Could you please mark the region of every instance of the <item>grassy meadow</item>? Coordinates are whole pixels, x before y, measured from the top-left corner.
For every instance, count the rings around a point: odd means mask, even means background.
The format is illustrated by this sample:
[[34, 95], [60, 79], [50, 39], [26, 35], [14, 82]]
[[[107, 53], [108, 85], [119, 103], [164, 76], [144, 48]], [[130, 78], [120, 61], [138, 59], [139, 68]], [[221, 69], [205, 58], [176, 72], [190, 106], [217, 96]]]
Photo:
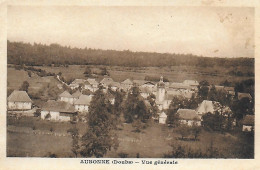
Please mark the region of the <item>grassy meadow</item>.
[[[186, 141], [179, 139], [180, 135], [176, 133], [174, 128], [168, 128], [167, 126], [158, 124], [151, 121], [146, 128], [139, 133], [135, 132], [131, 124], [123, 124], [122, 130], [117, 130], [116, 132], [118, 136], [119, 146], [117, 150], [111, 149], [113, 150], [108, 151], [105, 157], [121, 157], [124, 155], [130, 158], [134, 158], [138, 155], [144, 158], [159, 158], [172, 151], [172, 146], [176, 146], [180, 145], [188, 147], [195, 151], [199, 149], [204, 153], [211, 145], [219, 152], [219, 158], [243, 158], [245, 152], [251, 152], [251, 156], [253, 157], [253, 146], [247, 143], [246, 138], [240, 131], [232, 134], [228, 133], [222, 134], [218, 132], [209, 132], [202, 130], [197, 141], [190, 140]], [[14, 120], [14, 118], [8, 118], [8, 127], [17, 128], [20, 130], [25, 129], [28, 133], [15, 132], [11, 131], [7, 131], [7, 157], [17, 156], [20, 157], [26, 156], [33, 157], [47, 157], [54, 153], [57, 157], [73, 157], [73, 153], [71, 152], [72, 138], [68, 135], [67, 130], [73, 126], [69, 123], [62, 123], [39, 120], [39, 118], [22, 118], [19, 120]], [[36, 131], [49, 132], [51, 127], [54, 132], [65, 134], [67, 136], [59, 136], [40, 134], [35, 134], [32, 132]], [[82, 136], [86, 130], [86, 123], [78, 123], [76, 126]], [[34, 125], [35, 129], [32, 129]]]

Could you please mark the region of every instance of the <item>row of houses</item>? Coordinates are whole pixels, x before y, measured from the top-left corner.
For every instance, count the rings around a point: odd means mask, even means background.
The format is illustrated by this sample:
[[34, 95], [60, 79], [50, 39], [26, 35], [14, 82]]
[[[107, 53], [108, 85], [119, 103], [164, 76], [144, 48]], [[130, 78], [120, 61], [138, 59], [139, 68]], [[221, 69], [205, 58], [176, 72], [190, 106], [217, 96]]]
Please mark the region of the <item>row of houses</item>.
[[[120, 83], [114, 82], [112, 78], [105, 78], [99, 83], [94, 79], [77, 79], [72, 82], [69, 86], [73, 89], [77, 88], [82, 87], [82, 89], [87, 89], [93, 92], [97, 90], [100, 83], [106, 89], [110, 86], [112, 90], [123, 89], [127, 91], [134, 86], [139, 86], [141, 96], [145, 99], [150, 95], [153, 94], [157, 97], [155, 101], [158, 107], [159, 123], [165, 124], [166, 122], [167, 116], [165, 112], [169, 107], [172, 100], [174, 96], [178, 96], [180, 95], [187, 98], [191, 98], [196, 93], [198, 82], [193, 80], [186, 80], [182, 83], [174, 83], [164, 82], [162, 75], [158, 83], [153, 82], [140, 80], [133, 80], [127, 79]], [[73, 115], [84, 112], [88, 112], [88, 108], [92, 99], [92, 95], [83, 95], [79, 90], [72, 94], [66, 91], [62, 92], [57, 101], [53, 100], [47, 101], [41, 109], [41, 118], [46, 119], [46, 117], [51, 120], [65, 121], [69, 121]], [[210, 101], [203, 101], [196, 110], [183, 109], [179, 109], [178, 112], [182, 123], [186, 122], [189, 126], [194, 123], [200, 125], [202, 115], [209, 112], [215, 112], [215, 109], [221, 107], [218, 102]], [[8, 98], [8, 110], [28, 110], [32, 108], [32, 102], [28, 95], [25, 91], [14, 91]], [[241, 99], [245, 97], [252, 98], [249, 93], [238, 93], [238, 98]], [[114, 98], [112, 95], [108, 95], [112, 105], [114, 102]], [[232, 91], [235, 89], [225, 87], [222, 89]], [[217, 85], [216, 88], [220, 89]], [[224, 108], [228, 110], [230, 108]]]

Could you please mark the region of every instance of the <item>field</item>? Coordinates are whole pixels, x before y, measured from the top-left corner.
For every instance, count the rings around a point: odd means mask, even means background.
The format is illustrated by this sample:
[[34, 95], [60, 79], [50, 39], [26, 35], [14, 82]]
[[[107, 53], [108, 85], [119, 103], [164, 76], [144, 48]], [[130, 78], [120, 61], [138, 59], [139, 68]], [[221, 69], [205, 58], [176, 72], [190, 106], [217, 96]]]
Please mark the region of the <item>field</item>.
[[[188, 79], [197, 80], [197, 81], [206, 80], [212, 84], [218, 84], [226, 80], [233, 82], [237, 82], [245, 79], [252, 78], [247, 76], [232, 76], [228, 75], [228, 72], [234, 70], [243, 70], [244, 72], [251, 71], [253, 72], [255, 70], [253, 68], [241, 67], [225, 68], [217, 67], [209, 67], [183, 66], [159, 67], [128, 67], [114, 66], [106, 67], [112, 78], [116, 81], [120, 82], [126, 79], [126, 78], [130, 78], [139, 80], [143, 80], [147, 76], [152, 76], [159, 77], [162, 75], [168, 78], [172, 82], [181, 82]], [[72, 78], [86, 78], [84, 75], [85, 67], [87, 66], [71, 65], [68, 67], [37, 67], [47, 71], [57, 73], [61, 72], [65, 78], [69, 79]], [[96, 69], [105, 66], [97, 66], [89, 65], [92, 71], [95, 71]], [[98, 75], [97, 79], [100, 80], [104, 77]]]
[[[220, 157], [225, 158], [243, 158], [245, 152], [253, 152], [253, 145], [248, 144], [245, 138], [240, 133], [234, 134], [223, 134], [216, 132], [209, 133], [209, 132], [203, 130], [199, 137], [199, 141], [187, 141], [179, 140], [180, 135], [178, 134], [171, 128], [151, 122], [148, 127], [140, 133], [134, 132], [131, 124], [124, 124], [123, 129], [117, 131], [119, 142], [119, 146], [117, 150], [110, 150], [104, 157], [122, 157], [123, 154], [127, 157], [137, 157], [135, 156], [150, 158], [159, 158], [164, 156], [164, 154], [169, 153], [172, 149], [171, 145], [183, 145], [195, 150], [200, 149], [204, 152], [209, 148], [213, 140], [213, 147], [217, 149], [220, 154]], [[47, 157], [54, 153], [57, 157], [73, 157], [71, 150], [71, 146], [72, 138], [67, 134], [67, 130], [73, 126], [69, 123], [56, 123], [40, 120], [37, 118], [23, 118], [19, 120], [14, 120], [14, 118], [8, 118], [8, 129], [13, 129], [18, 128], [19, 130], [24, 129], [29, 133], [15, 132], [8, 130], [7, 137], [7, 156]], [[66, 134], [66, 136], [58, 136], [42, 134], [34, 134], [33, 131], [49, 132], [51, 127], [53, 127], [55, 133]], [[77, 125], [82, 135], [86, 129], [84, 122]], [[35, 131], [31, 128], [35, 126]]]

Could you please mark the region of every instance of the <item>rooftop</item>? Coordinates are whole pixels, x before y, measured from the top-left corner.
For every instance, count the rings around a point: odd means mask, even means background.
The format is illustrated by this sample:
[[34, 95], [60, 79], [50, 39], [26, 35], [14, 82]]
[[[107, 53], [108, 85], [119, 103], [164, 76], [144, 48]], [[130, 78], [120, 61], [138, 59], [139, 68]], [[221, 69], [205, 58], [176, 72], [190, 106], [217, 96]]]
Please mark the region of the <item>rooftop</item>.
[[32, 101], [28, 95], [26, 91], [20, 91], [14, 90], [10, 95], [8, 98], [8, 101], [11, 102], [32, 102]]
[[188, 120], [192, 120], [197, 119], [195, 120], [200, 120], [199, 116], [197, 115], [195, 110], [189, 109], [178, 109], [177, 114], [179, 114], [179, 118], [181, 119]]

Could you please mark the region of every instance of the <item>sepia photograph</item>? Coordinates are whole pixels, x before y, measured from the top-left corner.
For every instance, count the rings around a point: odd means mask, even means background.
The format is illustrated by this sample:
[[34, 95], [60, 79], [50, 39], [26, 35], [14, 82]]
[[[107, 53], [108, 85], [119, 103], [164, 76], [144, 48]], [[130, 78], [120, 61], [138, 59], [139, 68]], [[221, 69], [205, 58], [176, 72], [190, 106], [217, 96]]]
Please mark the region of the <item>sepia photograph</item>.
[[56, 6], [8, 5], [7, 10], [7, 25], [6, 140], [6, 157], [63, 158], [130, 158], [157, 158], [166, 159], [170, 158], [231, 159], [255, 159], [255, 17], [255, 7], [199, 6], [89, 6]]

